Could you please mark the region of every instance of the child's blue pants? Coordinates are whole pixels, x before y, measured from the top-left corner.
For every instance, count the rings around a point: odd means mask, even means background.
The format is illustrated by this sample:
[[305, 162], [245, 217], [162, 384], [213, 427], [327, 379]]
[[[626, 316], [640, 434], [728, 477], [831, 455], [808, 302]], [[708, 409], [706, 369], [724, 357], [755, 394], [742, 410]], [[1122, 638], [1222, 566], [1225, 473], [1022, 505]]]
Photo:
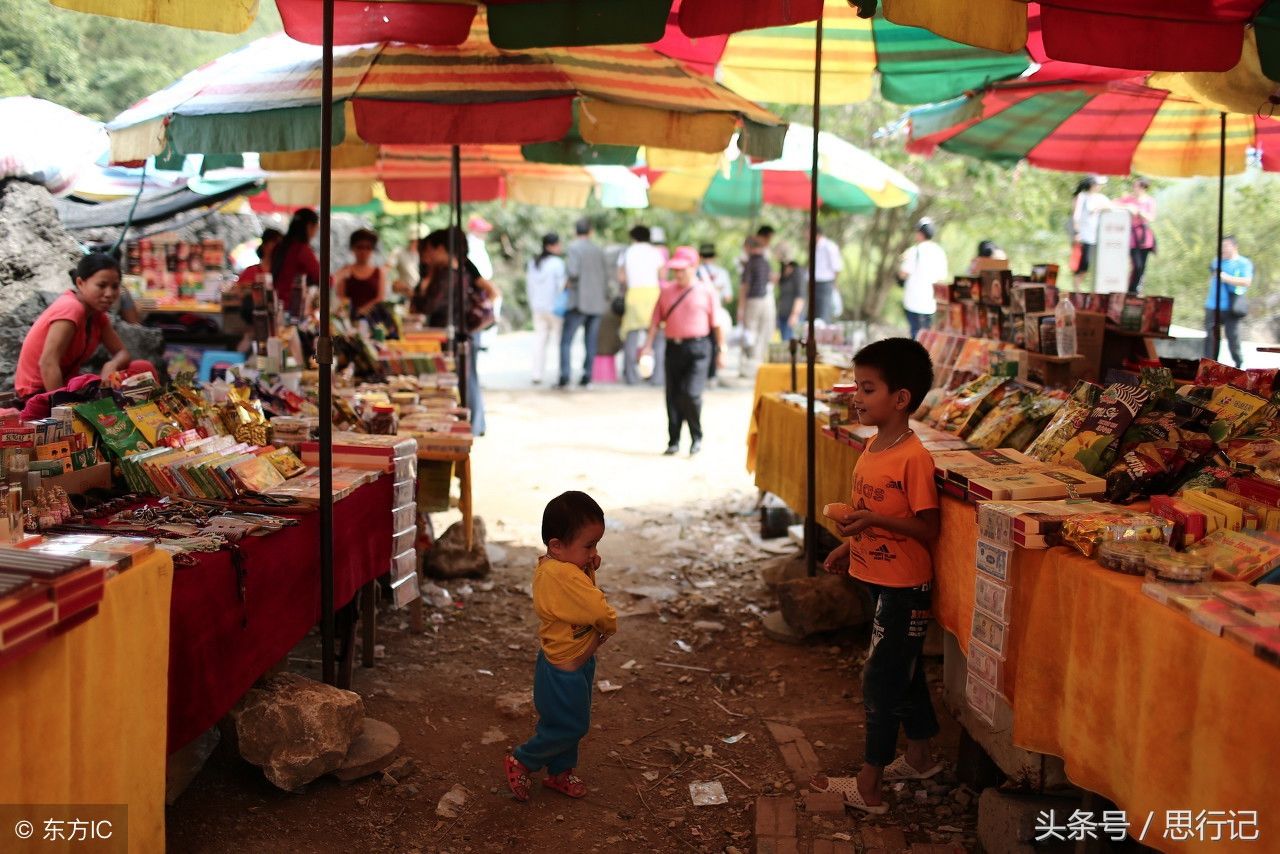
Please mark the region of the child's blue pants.
[[551, 665], [539, 650], [534, 677], [534, 702], [539, 718], [534, 737], [513, 751], [515, 758], [531, 771], [537, 771], [545, 767], [549, 774], [555, 775], [576, 767], [578, 759], [578, 743], [589, 731], [592, 694], [596, 661], [594, 657], [576, 671], [568, 672]]

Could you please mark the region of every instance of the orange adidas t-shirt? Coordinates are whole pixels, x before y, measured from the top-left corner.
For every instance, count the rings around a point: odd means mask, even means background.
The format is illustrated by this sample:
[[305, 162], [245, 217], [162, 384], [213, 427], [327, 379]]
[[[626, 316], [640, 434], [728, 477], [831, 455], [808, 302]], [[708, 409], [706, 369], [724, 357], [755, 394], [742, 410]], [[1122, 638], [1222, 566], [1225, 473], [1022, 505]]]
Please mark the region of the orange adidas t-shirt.
[[[939, 507], [933, 458], [912, 433], [895, 446], [880, 452], [863, 451], [854, 467], [851, 505], [856, 509], [864, 509], [879, 515], [898, 518], [910, 518], [922, 511]], [[850, 575], [866, 582], [894, 588], [916, 587], [929, 582], [933, 577], [931, 556], [928, 548], [918, 540], [873, 527], [869, 527], [850, 538]]]

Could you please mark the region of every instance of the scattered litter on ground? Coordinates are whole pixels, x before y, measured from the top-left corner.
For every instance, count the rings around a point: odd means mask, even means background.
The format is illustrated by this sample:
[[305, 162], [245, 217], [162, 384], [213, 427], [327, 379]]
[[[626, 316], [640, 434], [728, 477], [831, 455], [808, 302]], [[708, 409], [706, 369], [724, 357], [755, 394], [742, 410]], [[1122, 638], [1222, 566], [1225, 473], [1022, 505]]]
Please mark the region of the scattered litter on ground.
[[694, 652], [694, 648], [687, 642], [681, 639], [676, 639], [672, 641], [676, 647], [686, 654]]
[[622, 689], [622, 685], [612, 683], [608, 680], [601, 680], [596, 684], [601, 693], [610, 693], [618, 691]]
[[481, 744], [486, 745], [502, 742], [508, 740], [509, 736], [500, 728], [495, 726], [487, 729], [483, 734], [481, 738]]
[[441, 797], [437, 805], [436, 813], [440, 818], [449, 819], [455, 819], [459, 817], [468, 797], [468, 790], [460, 784], [456, 784]]
[[619, 667], [624, 670], [630, 670], [635, 667], [637, 663], [635, 659], [630, 659]]
[[477, 669], [477, 674], [491, 677], [495, 675], [494, 672], [487, 669]]
[[735, 744], [737, 743], [746, 737], [747, 733], [744, 731], [732, 736], [722, 738], [721, 741], [727, 744]]
[[709, 782], [696, 782], [688, 784], [693, 805], [700, 806], [720, 805], [729, 803], [722, 784], [718, 780]]

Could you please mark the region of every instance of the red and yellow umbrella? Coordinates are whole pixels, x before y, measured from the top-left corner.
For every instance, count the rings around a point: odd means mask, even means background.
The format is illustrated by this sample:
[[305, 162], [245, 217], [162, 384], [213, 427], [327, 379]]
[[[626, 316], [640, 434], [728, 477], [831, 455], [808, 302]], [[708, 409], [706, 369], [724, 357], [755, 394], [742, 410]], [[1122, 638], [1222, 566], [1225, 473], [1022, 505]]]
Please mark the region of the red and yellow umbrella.
[[[554, 46], [642, 43], [659, 40], [670, 18], [690, 38], [814, 20], [819, 15], [822, 0], [752, 0], [743, 3], [717, 0], [510, 0], [335, 0], [335, 44], [350, 45], [386, 41], [439, 45], [462, 45], [471, 36], [481, 8], [488, 16], [487, 36], [495, 46], [508, 49]], [[257, 16], [258, 0], [51, 0], [55, 5], [73, 10], [191, 29], [236, 33], [245, 32]], [[321, 39], [322, 0], [275, 0], [286, 32], [297, 40], [319, 44]]]
[[[1136, 173], [1170, 177], [1211, 176], [1219, 175], [1221, 112], [1196, 102], [1131, 80], [1090, 86], [1075, 83], [1002, 85], [969, 97], [910, 111], [911, 133], [908, 150], [928, 154], [937, 148], [1007, 165], [1023, 160], [1035, 166], [1054, 170], [1123, 175]], [[1251, 115], [1227, 116], [1226, 173], [1243, 172], [1251, 151], [1267, 171], [1280, 171], [1280, 122]]]
[[[336, 110], [331, 139], [385, 144], [514, 144], [551, 141], [573, 136], [595, 145], [644, 145], [720, 153], [740, 126], [748, 147], [760, 146], [777, 156], [785, 124], [773, 114], [649, 48], [638, 45], [505, 51], [492, 47], [478, 28], [463, 46], [442, 48], [386, 43], [335, 48], [334, 101], [344, 109]], [[133, 161], [171, 149], [179, 153], [220, 153], [298, 151], [316, 148], [321, 84], [321, 49], [278, 35], [261, 39], [198, 70], [142, 101], [109, 123], [114, 161]]]

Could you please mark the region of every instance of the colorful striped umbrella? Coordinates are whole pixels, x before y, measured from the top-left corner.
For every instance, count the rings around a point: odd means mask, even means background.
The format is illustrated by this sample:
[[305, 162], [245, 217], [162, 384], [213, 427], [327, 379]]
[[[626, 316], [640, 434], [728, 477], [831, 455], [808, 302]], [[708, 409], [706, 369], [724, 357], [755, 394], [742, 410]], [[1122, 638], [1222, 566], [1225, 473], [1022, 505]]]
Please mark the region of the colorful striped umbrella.
[[[1002, 84], [984, 92], [910, 111], [911, 133], [908, 150], [927, 154], [938, 148], [1008, 165], [1023, 160], [1042, 168], [1066, 171], [1123, 175], [1135, 173], [1173, 177], [1219, 175], [1220, 112], [1163, 90], [1152, 89], [1133, 79], [1101, 85], [1059, 84]], [[1280, 172], [1280, 122], [1255, 116], [1227, 116], [1226, 172], [1243, 172], [1250, 148], [1258, 152], [1263, 169]]]
[[[522, 143], [560, 140], [574, 131], [589, 144], [650, 145], [709, 152], [721, 152], [740, 125], [751, 150], [779, 150], [783, 123], [776, 116], [645, 46], [540, 49], [516, 53], [497, 50], [474, 28], [471, 40], [457, 48], [434, 48], [388, 43], [335, 48], [334, 101], [345, 108], [335, 111], [332, 135], [335, 145], [348, 137], [376, 144], [421, 144]], [[320, 107], [321, 49], [277, 35], [258, 40], [193, 72], [126, 111], [109, 124], [113, 160], [134, 161], [170, 148], [180, 153], [221, 153], [295, 151], [315, 148]]]
[[1275, 51], [1276, 13], [1263, 11], [1269, 0], [1044, 0], [1038, 3], [1013, 0], [884, 0], [884, 14], [896, 23], [924, 28], [955, 41], [1005, 52], [1016, 52], [1029, 45], [1029, 35], [1043, 28], [1045, 53], [1054, 59], [1084, 64], [1141, 70], [1188, 71], [1227, 71], [1240, 59], [1246, 27], [1256, 25], [1271, 62], [1280, 61], [1280, 51]]
[[[747, 3], [718, 0], [543, 0], [487, 0], [482, 4], [490, 22], [488, 36], [495, 46], [508, 49], [554, 46], [644, 43], [660, 39], [670, 18], [684, 33], [693, 38], [816, 19], [822, 0], [751, 0]], [[335, 0], [335, 44], [353, 45], [381, 41], [460, 46], [471, 35], [481, 4], [475, 0]], [[237, 33], [246, 31], [257, 15], [258, 0], [50, 0], [55, 5], [72, 10], [192, 29]], [[286, 32], [297, 40], [320, 44], [322, 0], [275, 0]]]
[[[498, 200], [550, 207], [584, 208], [592, 197], [608, 198], [612, 207], [646, 207], [648, 203], [643, 180], [624, 167], [588, 167], [531, 163], [523, 159], [518, 146], [463, 146], [460, 151], [462, 201], [466, 203]], [[451, 159], [449, 146], [382, 146], [373, 164], [333, 170], [334, 205], [349, 207], [363, 205], [384, 197], [389, 202], [417, 202], [447, 204], [450, 200]], [[271, 170], [281, 160], [287, 167], [292, 156], [263, 155], [269, 192], [276, 202], [290, 206], [313, 206], [318, 203], [319, 173], [314, 168]]]
[[[788, 130], [780, 159], [753, 164], [732, 145], [720, 162], [672, 164], [663, 170], [663, 161], [670, 158], [665, 152], [654, 152], [656, 162], [642, 170], [650, 180], [649, 204], [679, 211], [700, 211], [713, 215], [752, 217], [765, 205], [804, 210], [809, 209], [813, 128], [792, 124]], [[878, 209], [914, 204], [919, 190], [913, 182], [872, 155], [830, 133], [819, 132], [819, 194], [821, 206], [848, 213], [868, 213]]]
[[[1016, 78], [1029, 68], [1031, 61], [1022, 49], [1010, 55], [951, 41], [921, 28], [897, 25], [878, 15], [873, 20], [861, 19], [845, 0], [827, 0], [824, 10], [823, 103], [858, 103], [869, 97], [875, 72], [879, 71], [881, 93], [894, 103], [919, 104], [943, 100], [1003, 79]], [[718, 69], [718, 77], [727, 87], [753, 100], [772, 103], [809, 104], [813, 96], [814, 26], [812, 22], [692, 40], [672, 26], [656, 49], [703, 71]]]

